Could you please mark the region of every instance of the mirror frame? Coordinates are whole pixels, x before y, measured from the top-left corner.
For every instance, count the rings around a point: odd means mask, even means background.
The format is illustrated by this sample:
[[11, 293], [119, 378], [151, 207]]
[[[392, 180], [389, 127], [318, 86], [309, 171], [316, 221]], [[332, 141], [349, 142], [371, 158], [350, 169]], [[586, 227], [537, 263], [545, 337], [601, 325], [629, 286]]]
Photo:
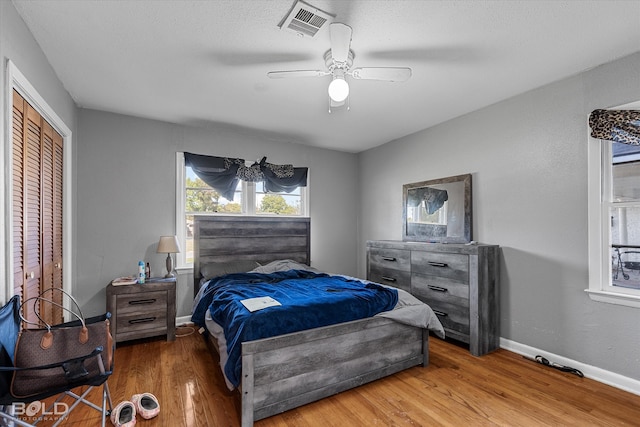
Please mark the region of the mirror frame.
[[[402, 235], [403, 241], [411, 241], [441, 243], [467, 243], [472, 241], [472, 174], [464, 174], [455, 176], [413, 183], [403, 185], [403, 230]], [[423, 224], [416, 226], [413, 232], [409, 232], [407, 218], [407, 212], [408, 190], [440, 184], [454, 183], [456, 182], [462, 182], [464, 186], [463, 189], [463, 235], [459, 236], [443, 236], [439, 235], [438, 229], [444, 227], [439, 225]]]

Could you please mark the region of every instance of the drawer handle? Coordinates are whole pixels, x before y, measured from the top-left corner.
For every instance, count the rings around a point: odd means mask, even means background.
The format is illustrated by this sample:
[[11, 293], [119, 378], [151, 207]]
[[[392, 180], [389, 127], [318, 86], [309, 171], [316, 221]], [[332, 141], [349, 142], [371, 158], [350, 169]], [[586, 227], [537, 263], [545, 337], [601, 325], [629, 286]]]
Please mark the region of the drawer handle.
[[144, 300], [139, 300], [129, 301], [129, 304], [132, 305], [141, 305], [152, 304], [156, 302], [156, 299], [142, 299]]
[[385, 276], [381, 276], [381, 279], [385, 281], [394, 282], [398, 281], [397, 280], [397, 279], [390, 277]]
[[385, 261], [390, 261], [395, 262], [397, 260], [396, 257], [383, 256], [382, 259]]
[[447, 267], [448, 264], [446, 263], [438, 262], [428, 261], [428, 264], [435, 267]]
[[431, 290], [438, 292], [446, 292], [449, 291], [445, 288], [431, 285], [428, 285], [428, 288]]
[[449, 315], [447, 313], [436, 310], [433, 310], [434, 313], [438, 316], [445, 317]]
[[129, 324], [138, 324], [152, 322], [156, 320], [156, 317], [149, 317], [147, 318], [143, 318], [131, 320], [128, 321]]

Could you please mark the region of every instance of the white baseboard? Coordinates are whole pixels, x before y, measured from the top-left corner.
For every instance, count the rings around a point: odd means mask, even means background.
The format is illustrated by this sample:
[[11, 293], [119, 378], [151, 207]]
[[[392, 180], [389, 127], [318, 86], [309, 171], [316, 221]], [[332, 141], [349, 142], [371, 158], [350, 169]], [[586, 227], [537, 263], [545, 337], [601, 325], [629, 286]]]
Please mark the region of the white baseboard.
[[188, 316], [184, 316], [176, 317], [176, 326], [187, 325], [188, 325], [192, 324], [191, 320], [191, 316], [190, 315]]
[[500, 347], [506, 350], [532, 358], [538, 355], [540, 355], [555, 363], [572, 367], [581, 371], [586, 377], [640, 396], [640, 381], [596, 367], [573, 360], [526, 345], [513, 341], [502, 338], [500, 338]]

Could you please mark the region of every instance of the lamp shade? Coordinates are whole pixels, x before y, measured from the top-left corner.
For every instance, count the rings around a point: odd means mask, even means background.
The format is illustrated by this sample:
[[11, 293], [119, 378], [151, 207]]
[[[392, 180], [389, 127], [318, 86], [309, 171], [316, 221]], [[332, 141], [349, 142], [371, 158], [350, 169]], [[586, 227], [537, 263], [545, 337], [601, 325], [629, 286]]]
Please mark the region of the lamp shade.
[[181, 251], [177, 236], [161, 236], [158, 245], [157, 249], [157, 253], [180, 253]]

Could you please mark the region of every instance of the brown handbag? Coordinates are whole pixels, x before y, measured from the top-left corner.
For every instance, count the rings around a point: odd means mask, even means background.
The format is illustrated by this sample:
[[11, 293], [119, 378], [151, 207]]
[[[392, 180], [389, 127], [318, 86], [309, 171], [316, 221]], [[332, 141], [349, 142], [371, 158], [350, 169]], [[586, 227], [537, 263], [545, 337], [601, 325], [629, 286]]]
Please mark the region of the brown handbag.
[[[20, 314], [23, 322], [34, 324], [22, 317], [22, 306], [28, 302], [34, 301], [34, 312], [39, 301], [59, 307], [75, 316], [77, 320], [57, 325], [47, 325], [38, 314], [40, 321], [47, 327], [35, 329], [21, 328], [15, 348], [14, 363], [15, 368], [27, 368], [51, 366], [43, 369], [17, 370], [14, 374], [11, 386], [12, 396], [20, 398], [33, 396], [55, 389], [67, 389], [88, 383], [94, 378], [99, 380], [108, 371], [107, 376], [113, 368], [113, 340], [110, 332], [109, 313], [91, 318], [85, 320], [75, 299], [67, 293], [58, 289], [70, 298], [78, 313], [42, 296], [46, 291], [38, 296], [25, 300], [21, 306]], [[102, 351], [93, 357], [85, 358], [100, 347]]]

